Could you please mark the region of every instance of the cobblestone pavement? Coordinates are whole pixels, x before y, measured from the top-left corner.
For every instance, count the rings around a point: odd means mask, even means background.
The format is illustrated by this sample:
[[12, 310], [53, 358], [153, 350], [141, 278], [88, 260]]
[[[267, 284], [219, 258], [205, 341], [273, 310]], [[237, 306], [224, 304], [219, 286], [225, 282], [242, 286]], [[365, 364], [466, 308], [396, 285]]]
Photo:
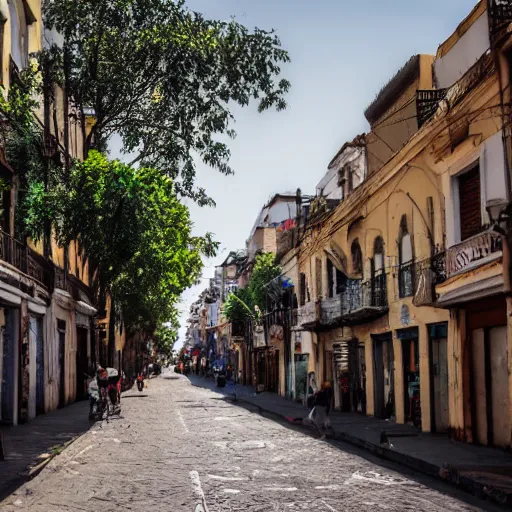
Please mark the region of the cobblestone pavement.
[[22, 511], [42, 512], [75, 511], [167, 511], [171, 512], [264, 511], [315, 511], [326, 512], [359, 511], [459, 511], [500, 510], [492, 505], [461, 493], [445, 485], [381, 461], [341, 443], [331, 443], [316, 439], [302, 431], [261, 415], [249, 405], [233, 404], [214, 391], [194, 386], [185, 378], [168, 374], [150, 381], [143, 393], [131, 392], [122, 398], [123, 417], [107, 422], [98, 423], [50, 463], [35, 479], [21, 487], [0, 506], [0, 510], [7, 512]]

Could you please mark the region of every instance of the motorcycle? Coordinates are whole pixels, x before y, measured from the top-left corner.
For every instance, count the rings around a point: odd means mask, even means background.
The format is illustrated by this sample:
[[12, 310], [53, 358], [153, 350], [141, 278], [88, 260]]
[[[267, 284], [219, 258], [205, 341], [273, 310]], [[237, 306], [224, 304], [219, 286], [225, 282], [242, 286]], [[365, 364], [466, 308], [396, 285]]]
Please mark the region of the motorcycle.
[[142, 392], [144, 388], [144, 377], [142, 373], [139, 373], [138, 377], [137, 375], [137, 387], [139, 392]]
[[108, 386], [107, 390], [109, 401], [108, 405], [108, 409], [109, 415], [116, 414], [120, 414], [120, 402], [121, 386], [121, 382], [118, 371], [113, 368], [107, 368], [108, 380]]

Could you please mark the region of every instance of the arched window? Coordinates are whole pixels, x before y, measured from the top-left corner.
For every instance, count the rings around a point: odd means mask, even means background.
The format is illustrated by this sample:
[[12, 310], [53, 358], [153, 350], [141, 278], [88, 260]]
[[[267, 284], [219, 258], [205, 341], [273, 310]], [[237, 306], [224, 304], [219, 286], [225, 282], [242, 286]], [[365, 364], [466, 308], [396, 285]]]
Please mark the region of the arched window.
[[352, 265], [352, 270], [354, 275], [358, 276], [362, 276], [363, 272], [363, 260], [362, 251], [357, 237], [352, 243], [351, 247]]
[[18, 68], [20, 70], [28, 65], [28, 29], [24, 6], [22, 0], [11, 0], [9, 3], [9, 9], [11, 32], [11, 55], [12, 59]]
[[379, 235], [374, 242], [374, 247], [372, 263], [372, 278], [371, 301], [371, 306], [376, 307], [383, 307], [387, 305], [386, 284], [385, 264], [384, 241]]
[[399, 294], [400, 298], [408, 297], [414, 295], [414, 261], [412, 239], [408, 231], [406, 214], [401, 217], [398, 243], [399, 269]]

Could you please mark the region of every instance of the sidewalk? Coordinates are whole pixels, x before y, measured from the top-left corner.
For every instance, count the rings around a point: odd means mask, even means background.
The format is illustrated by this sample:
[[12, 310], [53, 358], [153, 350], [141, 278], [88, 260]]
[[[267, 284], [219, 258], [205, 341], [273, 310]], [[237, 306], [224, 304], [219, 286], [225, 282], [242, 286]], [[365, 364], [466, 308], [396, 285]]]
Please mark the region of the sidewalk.
[[29, 423], [13, 427], [0, 426], [0, 433], [3, 437], [3, 441], [5, 460], [0, 462], [0, 502], [20, 485], [37, 474], [37, 466], [50, 459], [58, 452], [57, 448], [71, 441], [88, 430], [90, 426], [88, 418], [88, 401], [82, 401], [50, 413], [39, 416]]
[[[365, 449], [381, 457], [398, 463], [425, 474], [445, 480], [475, 495], [485, 496], [502, 505], [512, 505], [512, 454], [496, 449], [466, 444], [450, 440], [446, 436], [423, 433], [411, 426], [401, 425], [354, 413], [344, 413], [333, 411], [331, 418], [335, 438]], [[236, 385], [237, 399], [256, 406], [261, 410], [281, 417], [290, 422], [307, 416], [308, 408], [272, 393], [264, 393], [256, 395], [252, 387]], [[233, 396], [233, 384], [222, 389], [215, 387], [213, 381], [195, 376], [189, 376], [192, 385], [210, 388], [227, 396]]]

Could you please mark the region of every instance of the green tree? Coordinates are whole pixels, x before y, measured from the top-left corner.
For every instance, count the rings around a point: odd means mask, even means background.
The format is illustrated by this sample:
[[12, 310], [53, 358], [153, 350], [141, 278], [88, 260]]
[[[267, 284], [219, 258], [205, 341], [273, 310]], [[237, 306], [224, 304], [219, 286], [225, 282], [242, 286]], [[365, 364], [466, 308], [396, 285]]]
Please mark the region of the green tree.
[[177, 198], [172, 180], [155, 169], [133, 167], [118, 161], [111, 161], [99, 152], [91, 151], [87, 160], [75, 163], [70, 171], [66, 186], [61, 188], [55, 198], [55, 232], [58, 240], [63, 246], [75, 240], [97, 270], [100, 290], [109, 292], [128, 325], [151, 331], [175, 317], [175, 306], [181, 293], [196, 281], [202, 269], [201, 253], [213, 254], [218, 246], [209, 236], [205, 238], [192, 237], [189, 210]]
[[279, 276], [281, 272], [280, 268], [275, 262], [275, 254], [271, 253], [264, 253], [256, 256], [255, 263], [249, 284], [249, 292], [252, 298], [254, 305], [259, 307], [260, 311], [266, 311], [267, 307], [267, 289], [266, 285], [272, 280]]
[[242, 322], [254, 317], [254, 307], [251, 295], [248, 288], [240, 288], [229, 295], [223, 305], [223, 313], [230, 322]]
[[274, 107], [280, 111], [287, 106], [284, 97], [290, 86], [287, 80], [279, 78], [281, 64], [290, 60], [275, 33], [256, 28], [253, 32], [234, 20], [224, 22], [206, 19], [202, 14], [187, 9], [183, 0], [44, 0], [44, 20], [49, 29], [57, 29], [64, 39], [62, 48], [52, 47], [53, 61], [62, 64], [62, 79], [83, 117], [85, 109], [93, 107], [97, 121], [87, 139], [87, 149], [94, 148], [104, 151], [113, 133], [121, 136], [124, 151], [136, 155], [132, 163], [159, 169], [175, 180], [176, 192], [192, 197], [201, 204], [212, 204], [204, 189], [195, 187], [195, 170], [197, 158], [224, 174], [233, 173], [229, 163], [230, 151], [222, 136], [234, 137], [230, 104], [245, 106], [252, 100], [257, 100], [259, 112]]
[[223, 307], [224, 313], [230, 322], [242, 321], [250, 319], [258, 319], [259, 315], [267, 309], [267, 284], [280, 275], [281, 271], [280, 267], [275, 262], [275, 255], [272, 253], [264, 253], [256, 256], [254, 267], [247, 287], [236, 291], [236, 292], [229, 295]]
[[179, 324], [164, 324], [154, 332], [154, 340], [160, 351], [165, 353], [169, 357], [171, 356], [173, 349], [178, 337], [178, 332]]

